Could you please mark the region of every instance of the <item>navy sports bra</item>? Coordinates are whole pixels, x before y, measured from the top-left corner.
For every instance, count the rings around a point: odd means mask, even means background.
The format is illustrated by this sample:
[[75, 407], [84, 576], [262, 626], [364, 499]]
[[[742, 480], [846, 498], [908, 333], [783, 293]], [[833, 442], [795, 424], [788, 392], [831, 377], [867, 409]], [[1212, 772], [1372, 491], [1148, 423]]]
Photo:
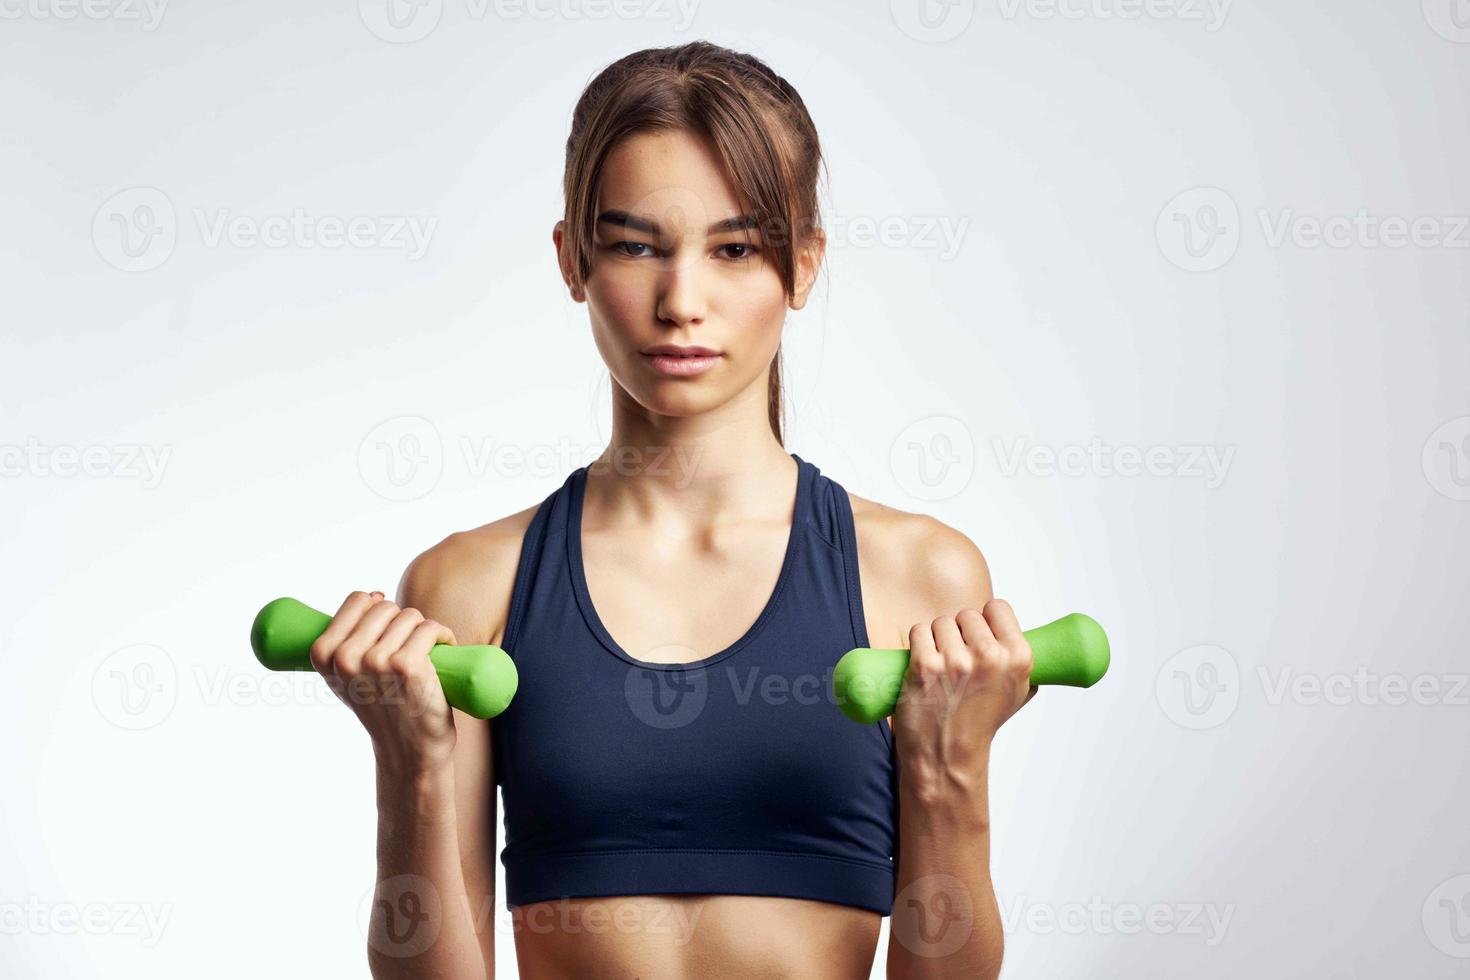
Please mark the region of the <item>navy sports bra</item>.
[[887, 721], [865, 726], [845, 717], [831, 695], [831, 671], [843, 652], [867, 645], [851, 505], [845, 490], [793, 453], [798, 469], [794, 519], [777, 584], [754, 624], [727, 648], [687, 665], [637, 661], [607, 633], [589, 597], [581, 555], [581, 516], [587, 466], [576, 469], [540, 505], [524, 536], [503, 644], [519, 670], [518, 690], [509, 708], [492, 721], [495, 780], [502, 786], [506, 843], [500, 858], [505, 867], [507, 908], [542, 900], [632, 894], [709, 893], [796, 897], [854, 906], [889, 915], [893, 901], [897, 810], [893, 742]]

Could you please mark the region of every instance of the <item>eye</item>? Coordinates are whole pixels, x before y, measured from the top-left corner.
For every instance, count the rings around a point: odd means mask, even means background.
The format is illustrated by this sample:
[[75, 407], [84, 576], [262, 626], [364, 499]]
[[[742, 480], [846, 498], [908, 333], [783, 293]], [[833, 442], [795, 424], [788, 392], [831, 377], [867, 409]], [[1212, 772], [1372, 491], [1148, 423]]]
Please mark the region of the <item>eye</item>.
[[620, 254], [633, 258], [642, 257], [641, 255], [632, 255], [623, 250], [625, 246], [633, 248], [643, 248], [648, 249], [653, 247], [645, 243], [621, 241], [612, 244], [612, 248]]
[[752, 257], [759, 250], [754, 246], [747, 243], [731, 243], [721, 247], [727, 249], [733, 248], [738, 249], [746, 249], [744, 253], [732, 257], [732, 261], [743, 261]]

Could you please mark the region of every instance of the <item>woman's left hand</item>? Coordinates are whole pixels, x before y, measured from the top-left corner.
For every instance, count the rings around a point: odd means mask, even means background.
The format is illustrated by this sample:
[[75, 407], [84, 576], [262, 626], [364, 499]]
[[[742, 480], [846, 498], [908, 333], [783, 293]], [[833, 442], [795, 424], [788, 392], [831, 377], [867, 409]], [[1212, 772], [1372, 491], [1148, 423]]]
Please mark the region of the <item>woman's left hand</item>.
[[1034, 696], [1038, 688], [1029, 683], [1033, 656], [1009, 602], [992, 598], [980, 612], [970, 607], [927, 624], [914, 624], [909, 633], [910, 659], [892, 721], [901, 780], [924, 793], [941, 791], [954, 782], [967, 789], [984, 776], [991, 742], [998, 728]]

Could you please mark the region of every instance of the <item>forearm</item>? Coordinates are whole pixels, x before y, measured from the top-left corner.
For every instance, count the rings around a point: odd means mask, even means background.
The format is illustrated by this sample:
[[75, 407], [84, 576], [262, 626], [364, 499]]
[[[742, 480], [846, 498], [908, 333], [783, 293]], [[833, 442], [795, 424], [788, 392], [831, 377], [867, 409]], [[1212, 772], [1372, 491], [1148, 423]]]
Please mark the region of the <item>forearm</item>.
[[990, 874], [990, 830], [988, 810], [988, 761], [974, 780], [899, 778], [899, 841], [896, 868], [896, 898], [891, 915], [886, 975], [892, 980], [927, 980], [933, 978], [980, 980], [999, 976], [1004, 944], [1001, 920]]
[[452, 767], [423, 773], [405, 773], [380, 763], [377, 770], [378, 837], [377, 849], [377, 883], [369, 932], [368, 957], [373, 980], [486, 980], [494, 966], [486, 962], [476, 934], [474, 916], [468, 902], [459, 848]]

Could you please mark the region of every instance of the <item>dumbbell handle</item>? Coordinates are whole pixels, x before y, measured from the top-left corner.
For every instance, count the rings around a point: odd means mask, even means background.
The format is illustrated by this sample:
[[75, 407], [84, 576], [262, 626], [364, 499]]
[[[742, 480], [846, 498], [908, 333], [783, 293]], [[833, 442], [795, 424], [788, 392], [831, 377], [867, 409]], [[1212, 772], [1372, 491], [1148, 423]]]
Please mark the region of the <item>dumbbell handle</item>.
[[[1024, 631], [1033, 655], [1032, 685], [1062, 685], [1086, 688], [1096, 683], [1107, 671], [1110, 661], [1110, 650], [1106, 634], [1095, 620], [1085, 614], [1072, 613], [1048, 624]], [[857, 648], [844, 655], [833, 670], [833, 692], [838, 704], [847, 716], [866, 725], [893, 714], [911, 653], [908, 649]]]
[[[514, 663], [504, 650], [495, 645], [463, 645], [438, 644], [431, 648], [429, 655], [449, 704], [476, 718], [487, 719], [500, 714], [509, 704], [517, 688], [517, 673]], [[332, 617], [292, 598], [282, 597], [267, 603], [255, 617], [250, 634], [251, 646], [259, 662], [268, 669], [282, 671], [307, 671], [315, 669], [310, 660], [310, 647], [331, 622]]]

